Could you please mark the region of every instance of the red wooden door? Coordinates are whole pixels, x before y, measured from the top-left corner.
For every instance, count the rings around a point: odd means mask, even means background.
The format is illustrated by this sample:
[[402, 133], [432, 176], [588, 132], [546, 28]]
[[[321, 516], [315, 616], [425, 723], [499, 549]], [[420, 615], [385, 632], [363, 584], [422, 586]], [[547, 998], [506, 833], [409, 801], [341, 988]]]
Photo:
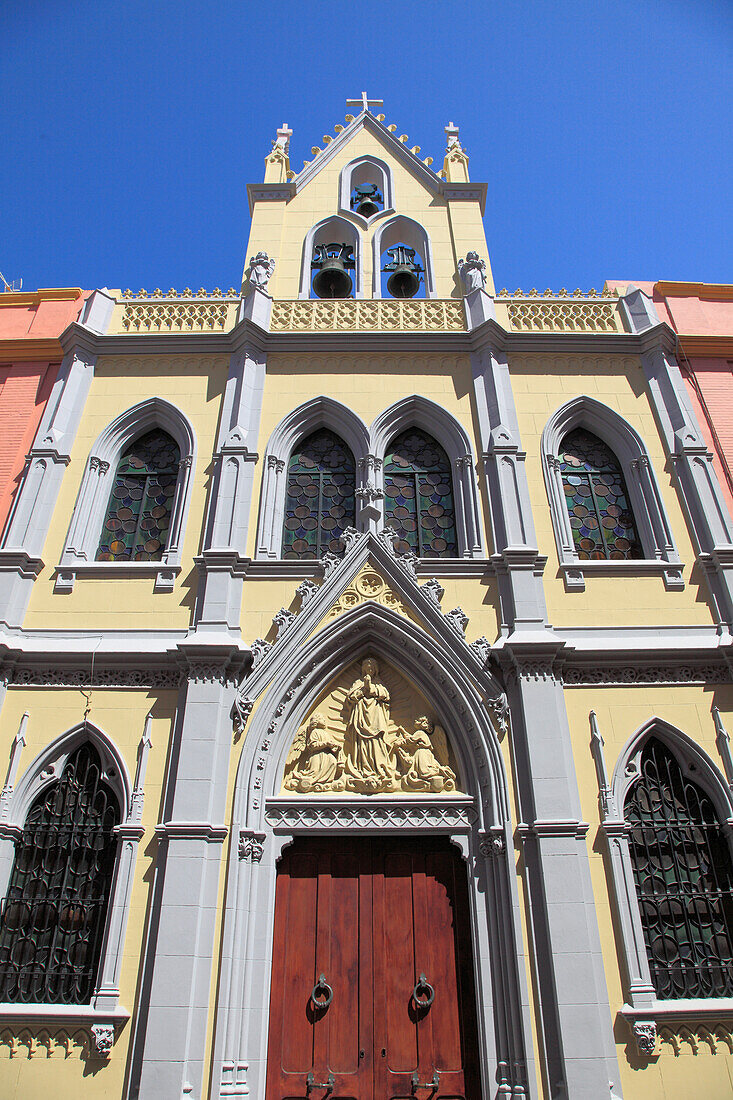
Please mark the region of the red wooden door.
[[[391, 1100], [399, 1097], [431, 1100], [478, 1100], [480, 1094], [474, 988], [465, 868], [454, 848], [440, 840], [393, 841], [380, 839], [298, 841], [283, 854], [277, 881], [266, 1100], [308, 1097], [312, 1100]], [[329, 1005], [317, 1007], [311, 995], [321, 975], [333, 992]], [[315, 989], [315, 1002], [325, 1002], [329, 995], [325, 985]], [[428, 985], [414, 989], [422, 973]]]

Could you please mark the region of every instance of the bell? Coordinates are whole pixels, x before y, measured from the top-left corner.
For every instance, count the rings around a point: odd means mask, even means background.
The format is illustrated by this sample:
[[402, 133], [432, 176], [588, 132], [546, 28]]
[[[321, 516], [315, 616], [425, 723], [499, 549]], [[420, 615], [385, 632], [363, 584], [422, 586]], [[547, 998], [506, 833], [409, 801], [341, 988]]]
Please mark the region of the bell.
[[352, 280], [346, 270], [347, 267], [354, 267], [354, 258], [349, 245], [336, 243], [325, 245], [316, 245], [312, 267], [318, 268], [313, 280], [313, 289], [318, 298], [346, 298], [350, 296], [353, 288]]
[[351, 201], [351, 205], [355, 212], [367, 219], [379, 212], [380, 207], [376, 204], [384, 202], [382, 196], [378, 189], [376, 184], [363, 184], [361, 185], [355, 185], [354, 190], [355, 194]]
[[399, 298], [411, 298], [419, 291], [421, 268], [415, 261], [415, 250], [399, 244], [396, 248], [387, 249], [388, 253], [393, 257], [392, 261], [383, 268], [383, 272], [391, 272], [387, 285], [387, 290], [392, 297]]

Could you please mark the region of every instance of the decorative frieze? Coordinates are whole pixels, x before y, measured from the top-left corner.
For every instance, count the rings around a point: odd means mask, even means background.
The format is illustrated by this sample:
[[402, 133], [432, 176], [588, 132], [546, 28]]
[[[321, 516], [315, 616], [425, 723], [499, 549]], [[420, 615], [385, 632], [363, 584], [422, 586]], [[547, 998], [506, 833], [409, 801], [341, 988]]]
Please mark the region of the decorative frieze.
[[604, 665], [596, 663], [592, 666], [578, 665], [564, 665], [562, 672], [563, 683], [568, 686], [592, 686], [597, 685], [620, 686], [639, 684], [689, 684], [722, 683], [731, 682], [731, 673], [725, 665], [678, 665], [674, 664]]
[[463, 332], [466, 328], [463, 302], [452, 300], [407, 300], [385, 299], [362, 300], [341, 299], [337, 300], [295, 300], [274, 302], [271, 318], [271, 332], [311, 331], [394, 331]]
[[659, 1027], [658, 1036], [658, 1052], [660, 1056], [670, 1053], [676, 1057], [687, 1054], [696, 1056], [703, 1055], [733, 1054], [733, 1030], [730, 1019], [724, 1022], [711, 1020], [705, 1024], [693, 1022], [689, 1024], [665, 1024]]
[[271, 802], [266, 806], [265, 819], [273, 829], [287, 830], [336, 829], [376, 829], [387, 827], [411, 829], [440, 828], [468, 830], [477, 818], [476, 810], [469, 804], [457, 804], [448, 800], [425, 803], [390, 802], [380, 803], [359, 799], [350, 803], [346, 801], [320, 804], [277, 803]]
[[17, 667], [4, 673], [10, 686], [20, 686], [74, 688], [138, 688], [155, 690], [178, 689], [181, 677], [181, 670], [177, 667], [161, 668], [103, 668], [95, 667], [91, 672], [89, 665], [82, 667], [61, 668], [56, 665], [52, 666]]

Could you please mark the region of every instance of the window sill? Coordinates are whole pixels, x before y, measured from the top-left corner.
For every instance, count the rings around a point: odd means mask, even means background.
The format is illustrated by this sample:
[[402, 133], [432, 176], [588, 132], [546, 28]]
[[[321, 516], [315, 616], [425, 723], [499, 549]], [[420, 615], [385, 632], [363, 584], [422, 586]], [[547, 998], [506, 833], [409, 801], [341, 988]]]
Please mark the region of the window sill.
[[34, 1021], [41, 1021], [60, 1024], [67, 1023], [94, 1024], [122, 1024], [130, 1019], [130, 1012], [121, 1006], [111, 1010], [99, 1009], [91, 1005], [20, 1004], [0, 1002], [0, 1020], [12, 1019]]
[[620, 575], [629, 576], [659, 575], [663, 577], [666, 590], [681, 590], [686, 588], [682, 573], [684, 567], [683, 563], [665, 561], [657, 559], [632, 559], [630, 560], [599, 560], [565, 561], [560, 563], [559, 568], [568, 591], [585, 591], [585, 574], [608, 576]]
[[84, 562], [74, 563], [68, 566], [60, 565], [56, 566], [54, 592], [64, 593], [73, 591], [77, 576], [86, 576], [111, 578], [154, 577], [154, 592], [173, 592], [176, 577], [181, 573], [181, 564], [170, 564], [162, 562], [125, 562]]
[[[676, 1022], [714, 1021], [720, 1024], [723, 1020], [733, 1025], [733, 998], [711, 998], [703, 999], [653, 1000], [649, 1006], [637, 1008], [625, 1003], [617, 1014], [628, 1022], [639, 1052], [644, 1057], [651, 1058], [657, 1055], [657, 1028], [663, 1026], [674, 1026]], [[728, 1032], [732, 1028], [727, 1026]]]

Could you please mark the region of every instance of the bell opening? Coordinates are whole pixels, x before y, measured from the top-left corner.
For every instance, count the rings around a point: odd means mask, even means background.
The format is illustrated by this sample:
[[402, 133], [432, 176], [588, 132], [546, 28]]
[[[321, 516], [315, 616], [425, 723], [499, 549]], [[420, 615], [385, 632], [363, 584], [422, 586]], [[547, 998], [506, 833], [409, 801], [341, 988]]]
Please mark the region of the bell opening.
[[316, 245], [311, 265], [315, 272], [312, 282], [313, 293], [321, 299], [346, 298], [351, 296], [353, 289], [353, 281], [347, 270], [356, 268], [351, 244], [343, 243], [332, 243], [324, 245]]
[[391, 258], [391, 262], [385, 264], [382, 269], [383, 274], [388, 275], [386, 283], [387, 295], [396, 298], [413, 298], [420, 292], [423, 271], [415, 250], [401, 244], [385, 250]]
[[384, 204], [382, 195], [375, 183], [356, 184], [353, 188], [350, 203], [352, 210], [367, 219], [373, 216], [382, 209]]

